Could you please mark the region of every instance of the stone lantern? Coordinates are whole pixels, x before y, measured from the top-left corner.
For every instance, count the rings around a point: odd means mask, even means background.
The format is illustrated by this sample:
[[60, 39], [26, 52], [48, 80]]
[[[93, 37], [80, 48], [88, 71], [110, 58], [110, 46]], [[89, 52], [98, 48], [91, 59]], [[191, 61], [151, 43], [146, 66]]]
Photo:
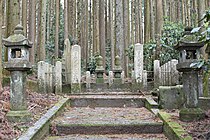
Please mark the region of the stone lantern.
[[181, 109], [179, 114], [180, 118], [180, 120], [185, 121], [194, 121], [202, 119], [205, 117], [204, 111], [199, 108], [198, 107], [199, 90], [198, 89], [198, 73], [200, 70], [200, 68], [191, 67], [191, 64], [194, 63], [198, 62], [198, 59], [200, 59], [200, 48], [204, 46], [204, 43], [199, 41], [197, 37], [191, 33], [192, 28], [187, 28], [185, 29], [185, 33], [184, 35], [180, 40], [175, 48], [177, 50], [180, 52], [179, 62], [177, 65], [177, 70], [182, 73], [183, 90], [185, 94], [185, 98], [186, 100], [184, 108]]
[[96, 75], [96, 83], [104, 83], [103, 75], [104, 71], [103, 62], [103, 57], [99, 55], [97, 59], [96, 60], [96, 71], [95, 69]]
[[117, 55], [115, 58], [115, 66], [113, 70], [114, 74], [114, 83], [121, 84], [122, 84], [122, 80], [121, 76], [122, 70], [120, 62], [120, 57]]
[[15, 27], [14, 33], [6, 39], [3, 39], [3, 42], [4, 46], [8, 48], [8, 60], [9, 61], [4, 64], [4, 68], [9, 71], [10, 71], [11, 75], [10, 82], [10, 105], [11, 109], [7, 114], [8, 120], [15, 122], [24, 121], [30, 120], [29, 119], [30, 114], [27, 109], [26, 93], [25, 89], [26, 83], [26, 79], [27, 71], [31, 69], [31, 65], [29, 61], [29, 50], [32, 46], [32, 42], [29, 41], [23, 34], [23, 28], [20, 24]]

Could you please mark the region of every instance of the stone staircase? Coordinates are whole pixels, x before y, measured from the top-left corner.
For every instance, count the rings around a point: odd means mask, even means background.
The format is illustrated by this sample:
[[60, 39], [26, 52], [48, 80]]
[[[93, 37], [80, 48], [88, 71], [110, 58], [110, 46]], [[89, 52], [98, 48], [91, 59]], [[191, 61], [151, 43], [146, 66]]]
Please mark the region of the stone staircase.
[[51, 136], [46, 137], [46, 140], [67, 140], [74, 139], [79, 140], [83, 139], [98, 140], [124, 140], [131, 139], [129, 140], [140, 139], [167, 139], [163, 134], [163, 122], [157, 117], [147, 109], [145, 108], [147, 100], [144, 95], [136, 94], [129, 92], [110, 92], [106, 93], [102, 92], [100, 93], [85, 93], [82, 95], [73, 95], [69, 96], [70, 100], [70, 104], [65, 109], [61, 115], [52, 121], [51, 126]]

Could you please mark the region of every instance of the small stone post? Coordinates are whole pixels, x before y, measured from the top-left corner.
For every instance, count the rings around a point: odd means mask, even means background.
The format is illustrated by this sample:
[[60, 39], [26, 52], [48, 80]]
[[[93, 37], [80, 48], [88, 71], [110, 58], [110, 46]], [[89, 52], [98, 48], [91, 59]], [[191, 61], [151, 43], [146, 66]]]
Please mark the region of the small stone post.
[[4, 46], [8, 48], [8, 62], [5, 63], [4, 66], [5, 69], [11, 72], [10, 85], [10, 109], [11, 109], [6, 115], [9, 121], [16, 122], [25, 122], [30, 120], [30, 114], [28, 110], [27, 109], [27, 102], [26, 85], [26, 81], [27, 71], [31, 69], [31, 65], [29, 61], [29, 50], [32, 46], [32, 42], [29, 41], [23, 34], [23, 28], [20, 24], [15, 27], [14, 33], [6, 39], [3, 39], [3, 42]]
[[99, 55], [96, 61], [96, 66], [97, 64], [96, 68], [95, 73], [96, 71], [96, 83], [104, 83], [103, 73], [104, 73], [103, 61], [103, 57]]
[[108, 76], [109, 80], [108, 79], [109, 83], [109, 87], [110, 86], [114, 83], [113, 82], [114, 75], [112, 71], [109, 71], [109, 78]]
[[177, 63], [178, 65], [178, 60], [174, 59], [172, 59], [171, 62], [171, 85], [174, 86], [179, 84], [179, 73], [176, 68]]
[[160, 61], [158, 60], [154, 60], [154, 88], [158, 88], [160, 85], [160, 73], [161, 75], [160, 70]]
[[143, 44], [137, 43], [139, 44], [135, 44], [134, 55], [134, 67], [135, 75], [136, 83], [142, 83], [143, 67]]
[[81, 47], [78, 45], [74, 45], [73, 47], [72, 45], [71, 54], [71, 93], [80, 93], [81, 91]]
[[90, 89], [91, 80], [90, 71], [86, 71], [86, 88], [89, 89]]
[[117, 56], [115, 58], [115, 66], [113, 70], [114, 76], [114, 84], [118, 84], [118, 85], [122, 84], [122, 80], [121, 76], [122, 70], [120, 62], [120, 58], [121, 57]]
[[58, 61], [57, 61], [55, 65], [55, 93], [58, 93], [56, 94], [62, 93], [62, 62]]
[[145, 70], [143, 70], [143, 87], [146, 91], [147, 89], [147, 71]]

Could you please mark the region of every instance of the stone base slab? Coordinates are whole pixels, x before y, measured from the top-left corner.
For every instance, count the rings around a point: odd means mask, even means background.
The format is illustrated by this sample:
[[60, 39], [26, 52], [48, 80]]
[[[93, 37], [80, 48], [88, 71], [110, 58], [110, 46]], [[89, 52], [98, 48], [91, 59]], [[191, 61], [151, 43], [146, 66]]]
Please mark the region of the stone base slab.
[[30, 121], [31, 113], [27, 110], [23, 110], [21, 111], [9, 111], [6, 115], [7, 119], [11, 122], [26, 122]]
[[81, 84], [79, 83], [75, 83], [71, 84], [71, 93], [81, 93]]
[[185, 109], [181, 109], [179, 113], [180, 120], [182, 121], [189, 122], [201, 120], [205, 118], [205, 113], [202, 109], [198, 108], [183, 108]]

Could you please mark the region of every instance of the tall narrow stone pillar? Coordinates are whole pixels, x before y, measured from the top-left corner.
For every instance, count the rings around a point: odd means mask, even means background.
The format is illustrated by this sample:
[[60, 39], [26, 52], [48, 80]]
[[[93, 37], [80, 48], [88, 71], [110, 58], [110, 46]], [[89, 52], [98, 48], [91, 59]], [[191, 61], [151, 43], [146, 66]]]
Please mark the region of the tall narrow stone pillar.
[[160, 73], [161, 75], [160, 70], [160, 61], [159, 60], [155, 60], [154, 63], [154, 87], [157, 88], [160, 86]]
[[137, 83], [141, 83], [143, 82], [142, 79], [143, 75], [142, 77], [143, 73], [143, 44], [138, 44], [140, 43], [136, 44], [135, 43], [134, 54], [134, 65], [135, 79]]
[[177, 63], [178, 65], [178, 60], [174, 59], [172, 59], [171, 62], [171, 85], [174, 86], [179, 84], [179, 73], [176, 68]]
[[44, 93], [46, 90], [45, 75], [45, 71], [46, 65], [44, 61], [40, 61], [39, 63], [38, 61], [38, 90], [40, 93]]
[[86, 71], [86, 88], [89, 89], [90, 89], [91, 80], [90, 71]]
[[80, 93], [81, 91], [81, 47], [78, 45], [74, 45], [73, 47], [72, 45], [71, 52], [71, 93]]
[[55, 67], [55, 93], [62, 93], [62, 62], [58, 61], [57, 60]]

